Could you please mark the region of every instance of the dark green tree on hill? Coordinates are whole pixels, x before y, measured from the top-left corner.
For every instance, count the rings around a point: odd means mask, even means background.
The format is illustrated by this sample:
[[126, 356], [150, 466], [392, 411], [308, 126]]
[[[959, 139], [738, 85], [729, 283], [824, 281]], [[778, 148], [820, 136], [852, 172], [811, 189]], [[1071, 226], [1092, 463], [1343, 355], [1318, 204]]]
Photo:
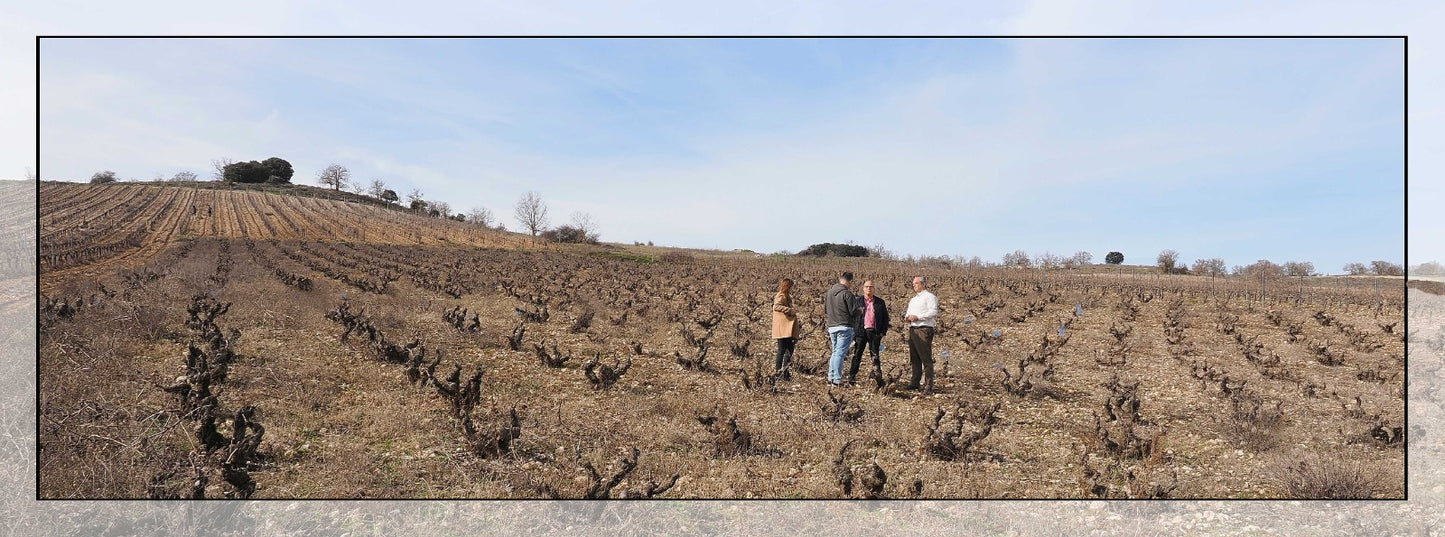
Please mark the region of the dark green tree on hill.
[[270, 171], [267, 182], [278, 183], [287, 183], [289, 184], [294, 174], [294, 170], [291, 164], [287, 161], [278, 157], [271, 157], [260, 163]]
[[1121, 252], [1115, 251], [1110, 251], [1106, 256], [1104, 261], [1108, 264], [1112, 264], [1117, 265], [1121, 264], [1124, 260], [1124, 256]]
[[866, 257], [870, 254], [867, 248], [860, 246], [846, 244], [824, 243], [812, 245], [796, 254], [800, 256], [814, 256], [821, 257], [831, 254], [838, 257]]
[[224, 181], [235, 183], [250, 183], [289, 184], [294, 174], [294, 170], [289, 162], [278, 157], [274, 157], [261, 161], [249, 161], [229, 163], [224, 165], [222, 169], [222, 177]]

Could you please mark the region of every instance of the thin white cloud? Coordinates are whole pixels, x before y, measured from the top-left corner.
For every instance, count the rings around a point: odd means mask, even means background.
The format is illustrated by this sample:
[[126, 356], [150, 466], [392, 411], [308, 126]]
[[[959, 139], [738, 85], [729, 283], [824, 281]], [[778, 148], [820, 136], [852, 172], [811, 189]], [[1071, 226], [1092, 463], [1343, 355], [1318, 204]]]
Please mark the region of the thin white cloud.
[[[794, 122], [771, 123], [771, 132], [680, 131], [673, 141], [694, 151], [691, 157], [672, 160], [603, 155], [566, 160], [476, 127], [481, 121], [509, 127], [517, 137], [538, 121], [561, 121], [544, 110], [520, 110], [496, 105], [507, 100], [494, 91], [547, 91], [547, 83], [528, 80], [522, 72], [495, 73], [496, 87], [457, 88], [447, 84], [418, 83], [432, 67], [374, 47], [365, 57], [329, 64], [327, 57], [287, 57], [284, 67], [383, 96], [410, 96], [378, 111], [425, 125], [432, 139], [383, 144], [354, 142], [342, 132], [321, 132], [285, 112], [264, 107], [242, 116], [196, 115], [191, 128], [178, 128], [171, 138], [157, 131], [146, 135], [173, 148], [215, 153], [221, 150], [178, 140], [190, 133], [220, 130], [236, 133], [230, 153], [203, 157], [264, 158], [273, 154], [293, 160], [301, 177], [337, 158], [354, 159], [353, 172], [360, 176], [379, 176], [402, 190], [414, 185], [456, 206], [483, 205], [499, 210], [530, 186], [547, 185], [561, 203], [576, 195], [618, 203], [615, 233], [656, 230], [642, 218], [626, 217], [630, 203], [665, 203], [664, 195], [698, 195], [699, 185], [722, 185], [713, 201], [692, 207], [701, 217], [739, 213], [739, 236], [767, 235], [743, 230], [779, 210], [762, 193], [779, 192], [789, 201], [780, 209], [798, 215], [799, 233], [818, 237], [834, 231], [817, 225], [815, 198], [837, 188], [858, 194], [876, 184], [891, 214], [905, 214], [908, 180], [926, 184], [944, 226], [963, 225], [1037, 202], [1041, 191], [1102, 181], [1130, 181], [1131, 171], [1182, 166], [1196, 172], [1224, 173], [1229, 156], [1249, 153], [1263, 163], [1289, 144], [1341, 143], [1317, 127], [1352, 96], [1347, 84], [1322, 95], [1296, 123], [1245, 133], [1216, 126], [1191, 129], [1132, 129], [1102, 137], [1059, 132], [1055, 118], [1060, 102], [1040, 85], [1023, 82], [1018, 101], [1003, 120], [959, 110], [958, 102], [987, 101], [1004, 75], [1042, 82], [1089, 74], [1089, 55], [1077, 49], [1049, 50], [1050, 41], [1019, 43], [1018, 71], [988, 78], [941, 75], [850, 102], [821, 102]], [[1016, 28], [1029, 33], [1045, 33], [1079, 23], [1127, 31], [1146, 19], [1205, 30], [1228, 23], [1229, 9], [1169, 8], [1133, 3], [1026, 6]], [[575, 5], [565, 12], [485, 4], [459, 7], [446, 24], [479, 19], [565, 26], [625, 16], [634, 3], [612, 12]], [[585, 63], [576, 71], [623, 102], [636, 98], [629, 79]], [[952, 20], [986, 25], [1010, 18], [1007, 10], [982, 13], [959, 9]], [[770, 15], [768, 24], [784, 25], [810, 15], [816, 6], [792, 5]], [[760, 4], [710, 20], [716, 26], [765, 15], [774, 4]], [[1297, 7], [1266, 9], [1261, 26], [1299, 15]], [[362, 27], [382, 16], [356, 9], [353, 18], [339, 21], [340, 27]], [[909, 28], [929, 28], [950, 17], [904, 15]], [[616, 193], [589, 194], [590, 183], [625, 185], [629, 198]], [[638, 27], [667, 18], [672, 6], [652, 5], [654, 15], [636, 18]], [[764, 119], [788, 106], [781, 101], [750, 109]], [[750, 75], [723, 71], [718, 79], [742, 87]], [[568, 141], [579, 143], [606, 131], [605, 123]], [[134, 164], [139, 178], [164, 158]], [[269, 21], [271, 28], [293, 28], [294, 18]], [[316, 15], [309, 6], [289, 11], [292, 18]], [[1387, 28], [1388, 13], [1364, 17]], [[264, 49], [274, 42], [261, 40], [243, 46]], [[179, 17], [199, 29], [194, 12]], [[1412, 67], [1417, 61], [1418, 39], [1412, 41]], [[127, 147], [128, 153], [143, 154], [143, 147]], [[1412, 115], [1437, 113], [1412, 107]], [[388, 28], [409, 28], [401, 19]], [[1187, 62], [1179, 62], [1180, 73], [1188, 74]], [[855, 13], [874, 7], [844, 7]]]

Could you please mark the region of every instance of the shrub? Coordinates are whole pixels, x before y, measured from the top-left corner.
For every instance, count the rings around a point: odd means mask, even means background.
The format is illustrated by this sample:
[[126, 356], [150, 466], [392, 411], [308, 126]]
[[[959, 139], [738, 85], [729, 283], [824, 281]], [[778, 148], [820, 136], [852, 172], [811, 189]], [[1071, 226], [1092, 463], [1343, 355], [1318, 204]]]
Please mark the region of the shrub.
[[1245, 396], [1231, 398], [1231, 410], [1220, 423], [1221, 435], [1254, 452], [1262, 452], [1270, 450], [1280, 443], [1279, 430], [1283, 426], [1284, 416], [1279, 401], [1268, 402], [1257, 396]]
[[106, 171], [98, 172], [92, 175], [90, 182], [92, 184], [98, 184], [113, 183], [117, 181], [116, 173], [107, 169]]
[[1278, 470], [1276, 478], [1287, 496], [1293, 498], [1318, 499], [1369, 499], [1376, 489], [1375, 479], [1360, 462], [1337, 459], [1326, 459], [1316, 455], [1281, 458], [1277, 464]]
[[566, 243], [598, 244], [598, 236], [595, 234], [588, 234], [584, 229], [568, 225], [564, 225], [556, 228], [544, 231], [540, 234], [543, 238], [553, 242]]

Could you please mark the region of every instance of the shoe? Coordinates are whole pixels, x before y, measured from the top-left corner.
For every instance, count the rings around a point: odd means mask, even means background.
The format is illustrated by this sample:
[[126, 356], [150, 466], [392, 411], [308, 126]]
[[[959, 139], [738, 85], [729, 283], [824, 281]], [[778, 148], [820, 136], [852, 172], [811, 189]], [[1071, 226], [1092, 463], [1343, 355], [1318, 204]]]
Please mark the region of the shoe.
[[905, 389], [912, 390], [916, 390], [920, 388], [919, 384], [911, 383], [901, 386]]
[[847, 385], [845, 382], [841, 381], [829, 381], [830, 385], [839, 387], [843, 387]]

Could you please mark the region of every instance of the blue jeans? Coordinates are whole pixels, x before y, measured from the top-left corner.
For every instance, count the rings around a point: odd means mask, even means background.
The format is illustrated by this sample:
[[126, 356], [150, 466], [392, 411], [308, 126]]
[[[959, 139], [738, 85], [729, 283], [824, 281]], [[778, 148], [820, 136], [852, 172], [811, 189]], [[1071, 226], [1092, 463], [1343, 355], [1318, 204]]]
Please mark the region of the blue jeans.
[[832, 353], [829, 363], [828, 380], [833, 383], [840, 383], [844, 382], [843, 366], [847, 352], [854, 338], [854, 329], [850, 327], [829, 327], [829, 334], [832, 345]]

